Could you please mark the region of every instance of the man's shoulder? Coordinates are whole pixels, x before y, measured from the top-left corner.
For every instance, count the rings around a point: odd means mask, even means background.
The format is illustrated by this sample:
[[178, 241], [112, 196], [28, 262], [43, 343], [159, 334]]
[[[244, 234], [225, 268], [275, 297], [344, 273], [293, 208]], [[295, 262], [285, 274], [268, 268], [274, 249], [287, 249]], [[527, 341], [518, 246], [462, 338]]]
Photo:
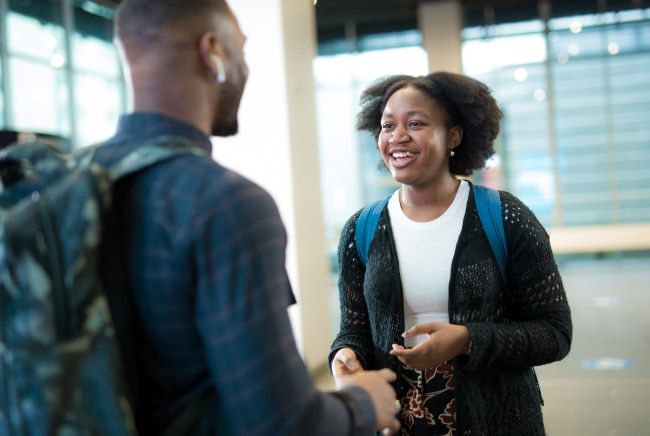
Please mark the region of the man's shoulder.
[[248, 211], [248, 215], [257, 216], [273, 215], [278, 214], [277, 206], [270, 193], [264, 188], [254, 181], [235, 171], [222, 166], [218, 163], [214, 161], [214, 165], [220, 168], [219, 175], [214, 172], [215, 182], [215, 187], [220, 191], [223, 201], [229, 204], [234, 208], [241, 212]]
[[[180, 193], [187, 200], [194, 198], [200, 201], [205, 200], [214, 205], [226, 202], [233, 204], [237, 204], [241, 207], [248, 203], [238, 199], [246, 198], [253, 201], [253, 207], [260, 207], [265, 203], [269, 203], [274, 208], [273, 200], [268, 192], [256, 183], [239, 173], [225, 167], [208, 155], [194, 154], [188, 153], [158, 163], [140, 172], [136, 179], [142, 181], [151, 188], [151, 194], [156, 196], [160, 199], [167, 197], [177, 197], [172, 193]], [[97, 151], [95, 161], [101, 165], [110, 168], [139, 146], [127, 141], [111, 139], [102, 144]], [[138, 142], [145, 143], [146, 139]]]
[[202, 191], [207, 193], [217, 191], [224, 197], [232, 199], [242, 197], [258, 197], [271, 198], [270, 194], [257, 183], [240, 173], [224, 166], [220, 163], [209, 157], [205, 156], [187, 156], [184, 160], [178, 159], [169, 169], [173, 174], [175, 170], [181, 170], [181, 167], [191, 168], [192, 173], [201, 187]]
[[164, 192], [182, 191], [185, 198], [189, 200], [193, 198], [199, 208], [205, 210], [223, 211], [229, 209], [243, 220], [249, 217], [257, 217], [277, 214], [277, 207], [269, 192], [255, 182], [236, 171], [225, 167], [208, 156], [187, 155], [164, 162], [158, 168], [158, 175], [154, 169], [152, 176], [157, 179], [160, 190]]
[[197, 207], [206, 213], [233, 214], [241, 222], [249, 220], [258, 220], [270, 218], [279, 214], [276, 203], [269, 192], [259, 184], [240, 173], [227, 167], [207, 156], [189, 155], [170, 161], [168, 165], [161, 166], [160, 171], [165, 173], [165, 190], [179, 190], [177, 186], [185, 180], [187, 185], [183, 190], [186, 199], [193, 198]]
[[285, 231], [277, 205], [269, 192], [253, 181], [241, 174], [221, 166], [218, 162], [212, 164], [220, 169], [210, 173], [201, 185], [202, 189], [198, 191], [192, 202], [193, 208], [196, 212], [195, 228], [199, 233], [207, 226], [215, 231], [214, 225], [218, 228], [216, 232], [225, 240], [238, 241], [248, 247], [257, 246], [279, 236], [286, 237]]

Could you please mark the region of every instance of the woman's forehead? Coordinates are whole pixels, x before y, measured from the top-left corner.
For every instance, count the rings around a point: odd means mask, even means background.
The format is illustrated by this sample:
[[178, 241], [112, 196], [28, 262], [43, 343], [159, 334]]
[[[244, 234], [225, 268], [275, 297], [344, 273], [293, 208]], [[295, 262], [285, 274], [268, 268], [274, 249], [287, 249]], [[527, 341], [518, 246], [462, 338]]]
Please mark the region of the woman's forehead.
[[424, 112], [431, 113], [441, 111], [445, 109], [433, 98], [425, 92], [419, 89], [412, 87], [404, 87], [394, 92], [388, 99], [382, 113], [388, 115], [396, 111], [401, 113], [418, 112]]

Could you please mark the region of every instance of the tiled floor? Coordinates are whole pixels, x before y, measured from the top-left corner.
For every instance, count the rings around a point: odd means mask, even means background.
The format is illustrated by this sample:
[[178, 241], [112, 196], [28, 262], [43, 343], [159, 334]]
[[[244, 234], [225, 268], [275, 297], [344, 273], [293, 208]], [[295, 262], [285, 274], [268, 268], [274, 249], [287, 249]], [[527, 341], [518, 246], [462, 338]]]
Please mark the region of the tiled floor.
[[[574, 337], [572, 349], [568, 357], [560, 362], [536, 368], [545, 401], [544, 412], [548, 436], [633, 436], [650, 435], [650, 257], [612, 259], [560, 261], [560, 268], [572, 310]], [[328, 372], [322, 372], [316, 378], [318, 384], [326, 390], [333, 386]]]
[[544, 410], [548, 434], [552, 436], [587, 435], [624, 436], [650, 435], [650, 258], [616, 259], [560, 263], [560, 268], [571, 306], [574, 326], [574, 338], [571, 352], [564, 361], [537, 368], [546, 404]]

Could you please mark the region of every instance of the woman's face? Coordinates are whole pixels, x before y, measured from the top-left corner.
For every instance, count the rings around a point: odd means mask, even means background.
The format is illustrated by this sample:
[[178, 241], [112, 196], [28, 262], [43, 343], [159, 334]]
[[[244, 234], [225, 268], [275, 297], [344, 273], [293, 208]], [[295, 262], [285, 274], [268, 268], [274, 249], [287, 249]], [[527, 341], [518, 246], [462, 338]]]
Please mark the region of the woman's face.
[[388, 100], [381, 118], [381, 128], [378, 138], [378, 147], [384, 162], [397, 182], [416, 187], [429, 186], [443, 180], [451, 175], [449, 169], [449, 151], [460, 142], [462, 132], [459, 127], [447, 128], [446, 123], [448, 115], [444, 108], [425, 93], [415, 88], [407, 87], [397, 90]]

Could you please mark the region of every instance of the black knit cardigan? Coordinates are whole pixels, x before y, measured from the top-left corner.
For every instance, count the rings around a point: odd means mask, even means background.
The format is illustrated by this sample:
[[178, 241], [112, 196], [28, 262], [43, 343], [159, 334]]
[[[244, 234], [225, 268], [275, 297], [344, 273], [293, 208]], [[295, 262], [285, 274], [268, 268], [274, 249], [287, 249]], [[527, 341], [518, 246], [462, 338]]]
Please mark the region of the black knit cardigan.
[[[540, 435], [545, 433], [541, 409], [541, 393], [532, 367], [562, 359], [569, 352], [572, 336], [572, 326], [570, 312], [560, 275], [553, 257], [547, 233], [531, 211], [517, 198], [506, 192], [500, 192], [508, 252], [507, 287], [502, 281], [497, 264], [479, 220], [472, 192], [469, 197], [461, 231], [453, 259], [449, 290], [449, 322], [467, 325], [471, 342], [470, 356], [462, 355], [453, 360], [456, 402], [456, 427], [459, 435]], [[401, 379], [399, 361], [388, 354], [392, 343], [404, 344], [401, 334], [404, 330], [403, 293], [397, 256], [388, 212], [386, 207], [381, 213], [379, 225], [370, 248], [367, 267], [360, 262], [355, 246], [355, 224], [360, 212], [355, 213], [346, 223], [341, 236], [339, 250], [341, 323], [340, 330], [332, 345], [329, 364], [338, 349], [348, 347], [353, 348], [366, 369], [392, 368], [399, 375], [395, 386], [400, 397], [407, 389]]]

